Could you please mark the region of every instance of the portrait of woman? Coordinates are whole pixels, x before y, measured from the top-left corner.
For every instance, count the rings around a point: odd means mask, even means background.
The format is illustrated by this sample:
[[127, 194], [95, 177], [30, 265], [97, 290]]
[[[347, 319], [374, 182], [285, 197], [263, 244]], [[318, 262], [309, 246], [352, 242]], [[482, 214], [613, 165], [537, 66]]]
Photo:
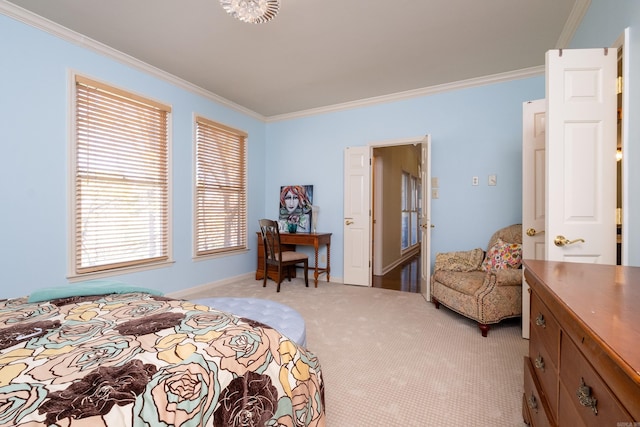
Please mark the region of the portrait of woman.
[[304, 232], [309, 232], [311, 224], [311, 211], [313, 192], [313, 185], [293, 185], [291, 186], [282, 186], [280, 192], [280, 203], [279, 218], [281, 224], [297, 224], [297, 231]]

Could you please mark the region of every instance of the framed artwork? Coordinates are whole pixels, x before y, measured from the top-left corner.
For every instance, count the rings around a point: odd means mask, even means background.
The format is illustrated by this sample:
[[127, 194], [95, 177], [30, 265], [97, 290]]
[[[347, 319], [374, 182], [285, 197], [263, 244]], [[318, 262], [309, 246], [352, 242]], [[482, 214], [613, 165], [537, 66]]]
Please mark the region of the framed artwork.
[[281, 231], [296, 232], [305, 232], [307, 233], [311, 231], [312, 217], [313, 185], [292, 185], [281, 187], [280, 192], [279, 223]]

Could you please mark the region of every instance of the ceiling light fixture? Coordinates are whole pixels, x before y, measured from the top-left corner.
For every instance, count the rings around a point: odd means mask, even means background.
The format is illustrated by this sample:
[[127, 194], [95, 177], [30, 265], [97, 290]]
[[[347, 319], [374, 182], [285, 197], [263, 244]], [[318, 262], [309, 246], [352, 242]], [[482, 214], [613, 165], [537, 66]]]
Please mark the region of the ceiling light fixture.
[[262, 23], [267, 22], [276, 17], [279, 9], [280, 0], [220, 0], [220, 3], [226, 12], [235, 18], [243, 22], [252, 23]]

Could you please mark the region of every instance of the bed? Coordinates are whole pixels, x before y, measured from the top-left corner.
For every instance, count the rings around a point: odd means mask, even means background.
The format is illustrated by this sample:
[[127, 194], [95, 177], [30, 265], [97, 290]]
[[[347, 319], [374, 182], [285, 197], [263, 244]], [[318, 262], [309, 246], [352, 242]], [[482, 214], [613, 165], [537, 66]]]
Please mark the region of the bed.
[[193, 303], [144, 292], [124, 292], [120, 293], [64, 296], [42, 301], [29, 297], [0, 301], [0, 426], [186, 426], [325, 426], [324, 389], [321, 367], [315, 355], [262, 323]]

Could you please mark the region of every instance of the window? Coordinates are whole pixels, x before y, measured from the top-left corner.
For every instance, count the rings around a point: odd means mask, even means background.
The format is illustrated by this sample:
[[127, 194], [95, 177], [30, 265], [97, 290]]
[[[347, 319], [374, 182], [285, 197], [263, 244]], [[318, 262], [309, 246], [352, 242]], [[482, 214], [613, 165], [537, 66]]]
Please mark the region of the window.
[[246, 142], [247, 134], [201, 117], [196, 116], [196, 147], [195, 232], [195, 256], [202, 256], [231, 252], [246, 249], [247, 235], [246, 220]]
[[128, 267], [147, 265], [169, 260], [169, 238], [168, 133], [170, 107], [80, 76], [75, 77], [75, 136], [73, 144], [73, 228], [74, 275], [109, 271]]
[[403, 172], [402, 177], [401, 201], [402, 207], [401, 222], [401, 249], [405, 250], [418, 244], [421, 239], [419, 217], [421, 202], [421, 184], [418, 178], [408, 173]]

